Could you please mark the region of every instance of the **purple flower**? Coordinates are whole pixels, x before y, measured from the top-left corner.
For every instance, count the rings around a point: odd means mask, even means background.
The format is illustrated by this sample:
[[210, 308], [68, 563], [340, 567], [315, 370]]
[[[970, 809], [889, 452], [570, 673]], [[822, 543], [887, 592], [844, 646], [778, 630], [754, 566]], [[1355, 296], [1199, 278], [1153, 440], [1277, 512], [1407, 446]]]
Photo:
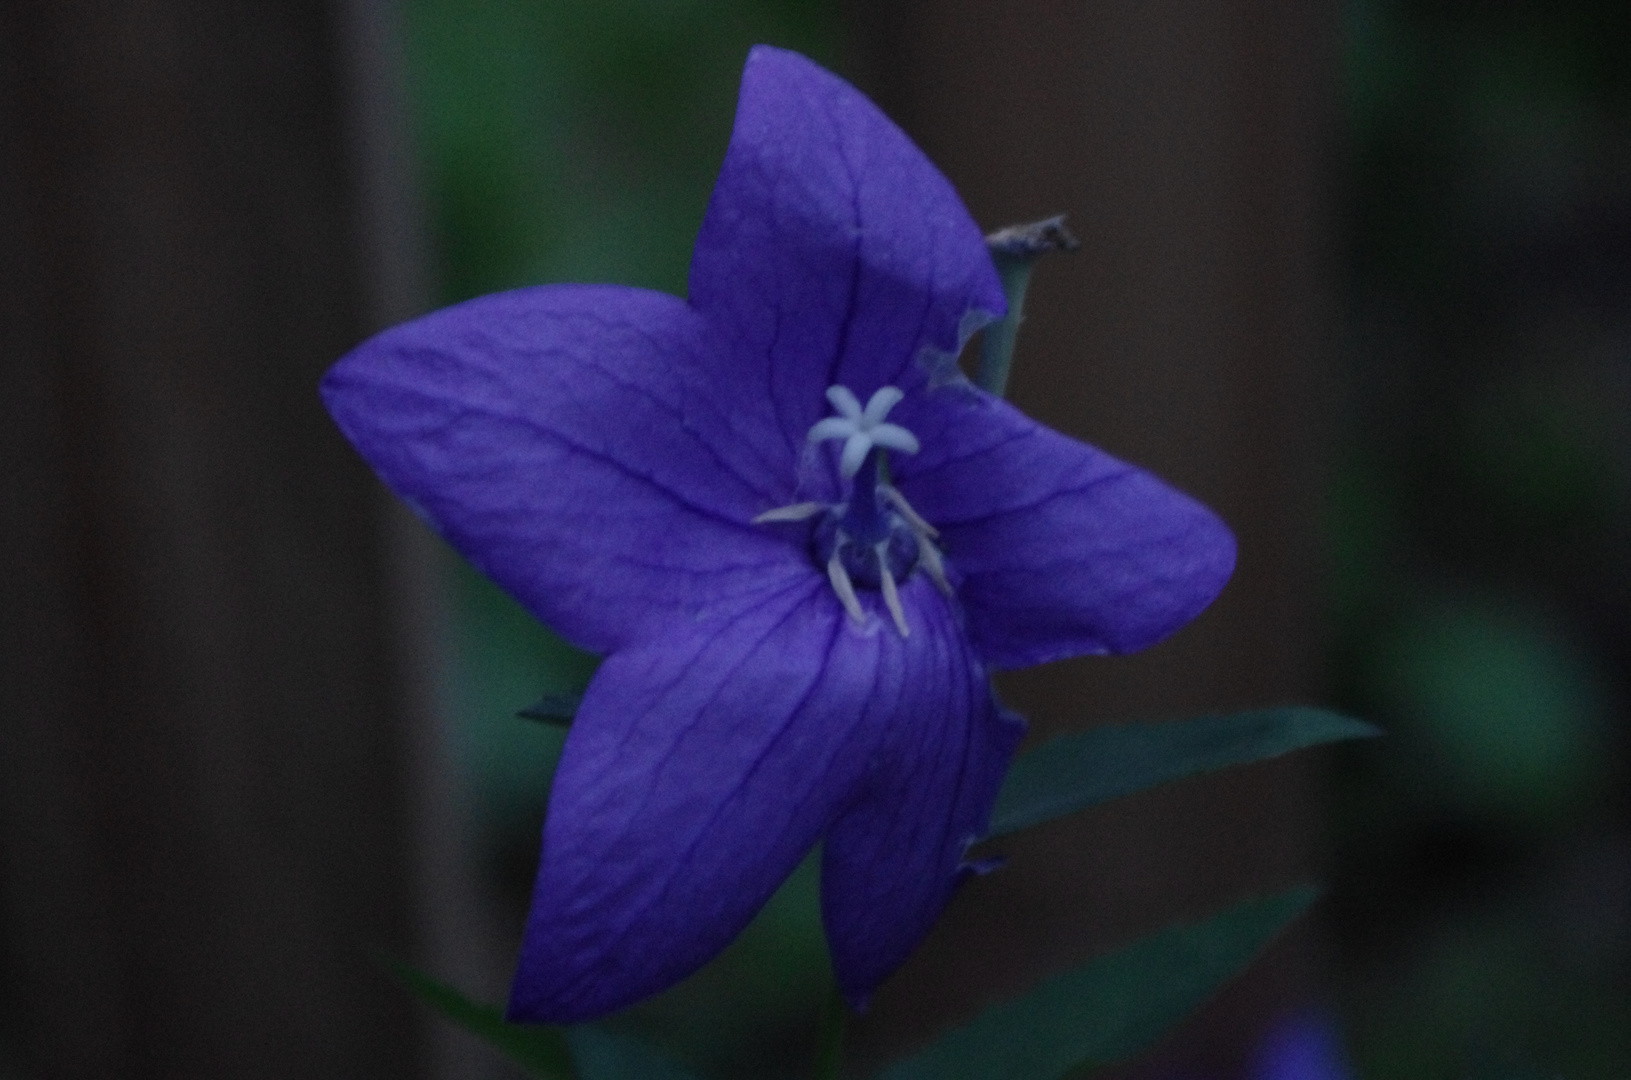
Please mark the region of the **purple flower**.
[[512, 1019], [569, 1022], [613, 1011], [685, 977], [728, 944], [814, 844], [823, 842], [822, 907], [839, 985], [857, 1006], [906, 958], [948, 902], [1024, 727], [993, 700], [987, 672], [1075, 655], [1136, 650], [1169, 634], [1211, 602], [1233, 569], [1233, 537], [1207, 509], [1141, 471], [1038, 425], [956, 375], [953, 359], [968, 331], [1006, 306], [982, 236], [949, 184], [895, 126], [852, 87], [797, 55], [761, 46], [748, 59], [731, 143], [694, 252], [688, 299], [617, 286], [546, 286], [479, 298], [377, 335], [334, 366], [322, 387], [331, 414], [380, 475], [464, 555], [569, 641], [606, 657], [576, 714], [551, 793], [537, 882], [509, 1011]]

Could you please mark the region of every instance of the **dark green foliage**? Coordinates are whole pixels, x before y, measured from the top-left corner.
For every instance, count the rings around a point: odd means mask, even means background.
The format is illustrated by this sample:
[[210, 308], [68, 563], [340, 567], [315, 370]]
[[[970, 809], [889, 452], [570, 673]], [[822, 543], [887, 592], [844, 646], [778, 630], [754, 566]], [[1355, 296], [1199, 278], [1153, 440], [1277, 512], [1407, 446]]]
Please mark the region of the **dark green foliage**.
[[613, 281], [683, 292], [690, 251], [730, 130], [738, 75], [749, 46], [760, 41], [787, 46], [820, 58], [836, 53], [837, 23], [830, 0], [408, 0], [403, 11], [425, 191], [433, 221], [441, 296], [445, 301], [543, 281]]
[[696, 1080], [695, 1074], [677, 1065], [640, 1040], [591, 1025], [584, 1025], [568, 1029], [566, 1037], [581, 1080]]
[[1321, 709], [1305, 707], [1289, 707], [1158, 723], [1105, 727], [1060, 737], [1018, 758], [999, 795], [988, 836], [1005, 835], [1176, 779], [1269, 758], [1312, 745], [1381, 734], [1373, 725]]
[[1626, 984], [1631, 948], [1624, 895], [1598, 883], [1624, 880], [1628, 815], [1624, 763], [1631, 647], [1627, 533], [1631, 495], [1625, 298], [1631, 295], [1631, 177], [1626, 151], [1631, 109], [1631, 5], [1619, 0], [1352, 0], [1344, 4], [1347, 141], [1342, 195], [1344, 391], [1327, 526], [1332, 583], [1330, 690], [1335, 703], [1387, 725], [1389, 744], [1342, 754], [1333, 773], [1333, 963], [1358, 1072], [1407, 1080], [1492, 1074], [1495, 1067], [1589, 1080], [1631, 1076]]
[[1246, 902], [1198, 924], [1168, 928], [1069, 973], [1048, 980], [1029, 993], [986, 1010], [970, 1024], [942, 1036], [924, 1050], [883, 1070], [878, 1080], [1054, 1080], [1075, 1069], [1106, 1065], [1127, 1059], [1152, 1044], [1167, 1029], [1241, 971], [1262, 948], [1313, 901], [1317, 890], [1304, 886], [1270, 898]]

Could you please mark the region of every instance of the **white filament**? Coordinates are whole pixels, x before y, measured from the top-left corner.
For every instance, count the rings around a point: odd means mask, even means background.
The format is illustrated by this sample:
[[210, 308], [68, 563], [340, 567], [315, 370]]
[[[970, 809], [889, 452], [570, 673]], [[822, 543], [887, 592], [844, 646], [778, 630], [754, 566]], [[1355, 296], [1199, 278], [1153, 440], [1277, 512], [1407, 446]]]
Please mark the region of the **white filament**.
[[828, 576], [834, 590], [848, 614], [859, 625], [865, 625], [866, 614], [860, 603], [849, 575], [842, 563], [841, 556], [843, 542], [841, 539], [828, 561], [827, 568]]
[[889, 541], [886, 540], [875, 545], [874, 553], [879, 565], [881, 588], [886, 605], [902, 638], [908, 637], [910, 632], [893, 574], [889, 566], [888, 557]]
[[818, 502], [803, 502], [766, 511], [753, 518], [751, 524], [761, 524], [773, 522], [794, 522], [806, 520], [828, 509], [830, 504]]

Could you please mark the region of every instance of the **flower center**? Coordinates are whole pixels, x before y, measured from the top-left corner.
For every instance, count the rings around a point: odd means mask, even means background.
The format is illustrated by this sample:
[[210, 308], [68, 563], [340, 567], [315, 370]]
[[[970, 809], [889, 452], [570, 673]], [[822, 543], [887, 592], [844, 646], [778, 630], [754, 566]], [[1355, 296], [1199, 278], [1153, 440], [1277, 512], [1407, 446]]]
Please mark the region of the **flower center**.
[[910, 632], [898, 588], [920, 566], [947, 597], [952, 593], [936, 543], [937, 531], [913, 510], [902, 494], [889, 482], [887, 450], [913, 454], [919, 451], [918, 439], [904, 427], [886, 422], [887, 414], [905, 395], [890, 385], [876, 390], [864, 408], [848, 388], [834, 385], [825, 394], [839, 415], [820, 420], [807, 434], [810, 444], [841, 439], [840, 472], [850, 488], [847, 500], [837, 505], [809, 502], [771, 510], [754, 518], [755, 523], [817, 519], [810, 541], [811, 557], [827, 574], [835, 592], [851, 618], [859, 624], [867, 620], [856, 587], [879, 592], [898, 632], [905, 638]]

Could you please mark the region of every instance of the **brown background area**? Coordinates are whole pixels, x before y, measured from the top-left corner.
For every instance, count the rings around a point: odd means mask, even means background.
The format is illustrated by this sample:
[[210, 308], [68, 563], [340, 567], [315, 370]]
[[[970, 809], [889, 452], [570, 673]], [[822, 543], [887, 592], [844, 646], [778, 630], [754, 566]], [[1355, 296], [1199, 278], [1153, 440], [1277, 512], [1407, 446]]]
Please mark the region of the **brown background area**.
[[0, 797], [0, 1029], [26, 1074], [47, 1077], [410, 1077], [422, 1056], [410, 1004], [365, 958], [369, 945], [407, 949], [413, 935], [411, 756], [377, 485], [321, 412], [314, 391], [320, 372], [370, 325], [367, 250], [343, 98], [346, 59], [339, 6], [322, 3], [53, 0], [0, 6], [0, 394], [8, 415], [0, 430]]
[[[1323, 151], [1334, 106], [1336, 5], [1247, 0], [1213, 3], [920, 0], [855, 9], [868, 87], [952, 179], [978, 220], [988, 228], [1065, 211], [1084, 249], [1043, 263], [1032, 282], [1010, 396], [1042, 421], [1150, 468], [1214, 506], [1238, 533], [1241, 554], [1236, 575], [1220, 601], [1172, 640], [1136, 657], [1071, 661], [1003, 678], [1002, 689], [1040, 737], [1093, 723], [1161, 718], [1318, 699], [1320, 650], [1314, 563], [1328, 282]], [[1234, 900], [1316, 875], [1316, 762], [1305, 756], [1161, 789], [1004, 844], [1011, 861], [1002, 873], [973, 883], [925, 948], [883, 992], [863, 1031], [863, 1056], [922, 1039], [953, 1016], [1176, 918], [1197, 917]], [[1171, 1039], [1164, 1060], [1220, 1069], [1234, 1065], [1260, 1027], [1316, 989], [1312, 933], [1290, 935], [1253, 972]]]

